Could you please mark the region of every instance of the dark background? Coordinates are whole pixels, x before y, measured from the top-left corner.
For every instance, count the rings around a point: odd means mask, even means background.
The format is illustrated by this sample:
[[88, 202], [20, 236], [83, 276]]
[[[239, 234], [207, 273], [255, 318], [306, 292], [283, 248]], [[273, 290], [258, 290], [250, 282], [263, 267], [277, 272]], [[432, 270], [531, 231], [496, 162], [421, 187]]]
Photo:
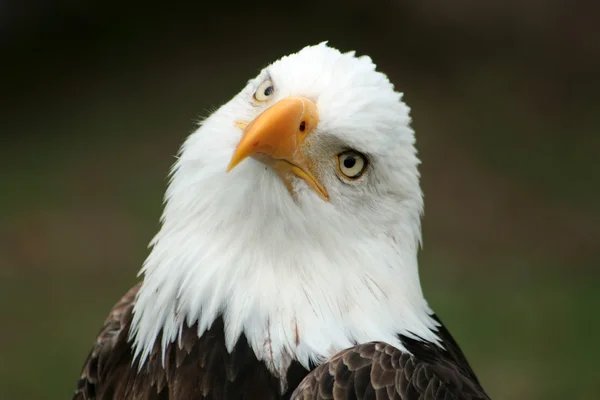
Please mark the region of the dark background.
[[141, 3], [24, 0], [0, 3], [0, 132], [0, 399], [69, 399], [85, 358], [109, 309], [134, 281], [147, 252], [147, 244], [156, 231], [167, 174], [180, 144], [201, 118], [236, 94], [263, 66], [286, 54], [325, 40], [342, 50], [368, 54], [387, 73], [412, 107], [425, 194], [424, 247], [420, 257], [423, 286], [430, 303], [454, 333], [491, 396], [498, 399], [540, 399], [595, 398], [600, 388], [599, 372], [600, 192], [600, 35], [598, 7], [583, 2], [495, 0], [411, 1], [347, 1], [297, 2], [265, 1], [236, 3], [216, 1], [183, 6]]

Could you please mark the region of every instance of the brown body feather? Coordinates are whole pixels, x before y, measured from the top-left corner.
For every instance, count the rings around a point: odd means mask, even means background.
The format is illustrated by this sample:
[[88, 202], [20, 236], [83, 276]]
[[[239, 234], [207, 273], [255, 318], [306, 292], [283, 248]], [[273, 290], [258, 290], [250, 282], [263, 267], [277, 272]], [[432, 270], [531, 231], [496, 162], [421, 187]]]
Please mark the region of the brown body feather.
[[296, 363], [292, 363], [287, 374], [288, 387], [282, 393], [280, 381], [271, 374], [263, 362], [258, 361], [242, 335], [231, 354], [225, 348], [222, 319], [217, 319], [208, 330], [198, 339], [196, 325], [183, 330], [180, 347], [175, 342], [167, 347], [164, 368], [161, 359], [160, 337], [156, 342], [153, 352], [141, 369], [133, 359], [133, 353], [128, 339], [135, 297], [140, 285], [136, 285], [112, 309], [85, 364], [73, 400], [155, 400], [161, 399], [180, 400], [209, 399], [213, 400], [230, 399], [264, 400], [289, 398], [293, 390], [309, 372]]
[[454, 363], [440, 360], [436, 363], [425, 362], [384, 343], [378, 342], [370, 342], [345, 350], [317, 368], [306, 377], [291, 398], [295, 400], [318, 400], [333, 399], [337, 400], [362, 399], [384, 400], [388, 399], [407, 400], [419, 399], [424, 400], [452, 399], [479, 400], [489, 399], [477, 382], [461, 373]]
[[293, 399], [375, 399], [379, 400], [392, 399], [412, 400], [417, 399], [488, 399], [459, 348], [442, 324], [438, 333], [444, 342], [444, 351], [435, 345], [401, 336], [412, 356], [384, 343], [366, 343], [343, 351], [310, 373], [297, 362], [293, 362], [287, 372], [287, 386], [282, 388], [280, 381], [271, 374], [264, 363], [258, 360], [242, 335], [231, 353], [227, 352], [224, 341], [223, 321], [219, 317], [201, 337], [197, 337], [197, 326], [187, 327], [182, 332], [180, 347], [176, 342], [168, 346], [163, 367], [159, 336], [153, 351], [142, 368], [134, 361], [132, 349], [128, 339], [136, 295], [141, 284], [137, 284], [112, 309], [85, 364], [73, 400], [128, 400], [259, 399], [289, 399], [293, 393]]

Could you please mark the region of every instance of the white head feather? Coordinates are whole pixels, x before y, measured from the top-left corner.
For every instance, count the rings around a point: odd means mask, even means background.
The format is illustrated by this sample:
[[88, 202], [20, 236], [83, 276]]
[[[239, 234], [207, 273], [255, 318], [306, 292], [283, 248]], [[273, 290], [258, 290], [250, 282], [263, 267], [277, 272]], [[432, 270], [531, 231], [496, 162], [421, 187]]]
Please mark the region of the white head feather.
[[[227, 347], [231, 349], [243, 333], [259, 359], [264, 360], [273, 373], [283, 377], [292, 358], [308, 368], [309, 362], [319, 362], [356, 343], [378, 340], [403, 348], [397, 334], [420, 337], [436, 343], [435, 322], [421, 292], [416, 257], [421, 238], [420, 219], [423, 205], [413, 131], [410, 127], [409, 109], [384, 74], [377, 72], [371, 58], [342, 52], [321, 43], [280, 59], [263, 70], [242, 91], [203, 122], [187, 140], [173, 169], [160, 230], [152, 242], [152, 250], [142, 269], [144, 281], [135, 306], [131, 336], [142, 365], [162, 330], [162, 349], [177, 339], [183, 325], [198, 323], [199, 337], [219, 315], [224, 319]], [[292, 196], [275, 172], [250, 158], [229, 173], [224, 172], [243, 133], [236, 122], [253, 120], [270, 105], [288, 96], [303, 96], [316, 101], [320, 120], [311, 140], [311, 157], [317, 164], [319, 178], [329, 193], [329, 201], [324, 201], [303, 180], [294, 180]], [[335, 155], [350, 148], [368, 156], [369, 166], [362, 179], [350, 182], [339, 178]], [[251, 99], [258, 85], [269, 77], [276, 88], [272, 100], [259, 106]]]

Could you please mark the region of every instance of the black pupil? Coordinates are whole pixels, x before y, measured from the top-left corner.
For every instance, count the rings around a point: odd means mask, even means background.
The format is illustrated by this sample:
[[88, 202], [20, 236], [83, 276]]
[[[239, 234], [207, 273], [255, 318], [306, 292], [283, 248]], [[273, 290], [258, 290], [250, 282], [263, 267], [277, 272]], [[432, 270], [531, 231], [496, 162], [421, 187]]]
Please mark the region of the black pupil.
[[266, 96], [270, 96], [272, 94], [273, 90], [273, 86], [271, 86], [267, 87], [264, 91], [264, 95]]
[[344, 167], [349, 169], [355, 166], [356, 162], [356, 160], [354, 156], [349, 156], [343, 160]]

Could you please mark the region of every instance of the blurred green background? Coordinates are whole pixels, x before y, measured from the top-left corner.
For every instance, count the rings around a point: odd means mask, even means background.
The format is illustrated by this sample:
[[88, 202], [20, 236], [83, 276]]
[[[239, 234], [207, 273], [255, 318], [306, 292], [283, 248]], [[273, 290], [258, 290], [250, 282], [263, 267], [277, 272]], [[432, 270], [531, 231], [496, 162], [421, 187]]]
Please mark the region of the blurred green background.
[[590, 2], [493, 0], [417, 1], [328, 1], [291, 4], [269, 0], [257, 2], [215, 2], [178, 6], [169, 3], [125, 5], [115, 1], [94, 2], [26, 0], [1, 3], [0, 8], [0, 164], [0, 399], [70, 399], [83, 362], [109, 309], [132, 284], [147, 253], [147, 244], [157, 229], [167, 174], [178, 148], [200, 118], [228, 100], [265, 65], [287, 53], [324, 40], [341, 49], [370, 55], [403, 93], [413, 111], [426, 203], [421, 271], [425, 294], [465, 351], [488, 392], [494, 399], [592, 399], [599, 393], [600, 281], [600, 46], [599, 7]]

